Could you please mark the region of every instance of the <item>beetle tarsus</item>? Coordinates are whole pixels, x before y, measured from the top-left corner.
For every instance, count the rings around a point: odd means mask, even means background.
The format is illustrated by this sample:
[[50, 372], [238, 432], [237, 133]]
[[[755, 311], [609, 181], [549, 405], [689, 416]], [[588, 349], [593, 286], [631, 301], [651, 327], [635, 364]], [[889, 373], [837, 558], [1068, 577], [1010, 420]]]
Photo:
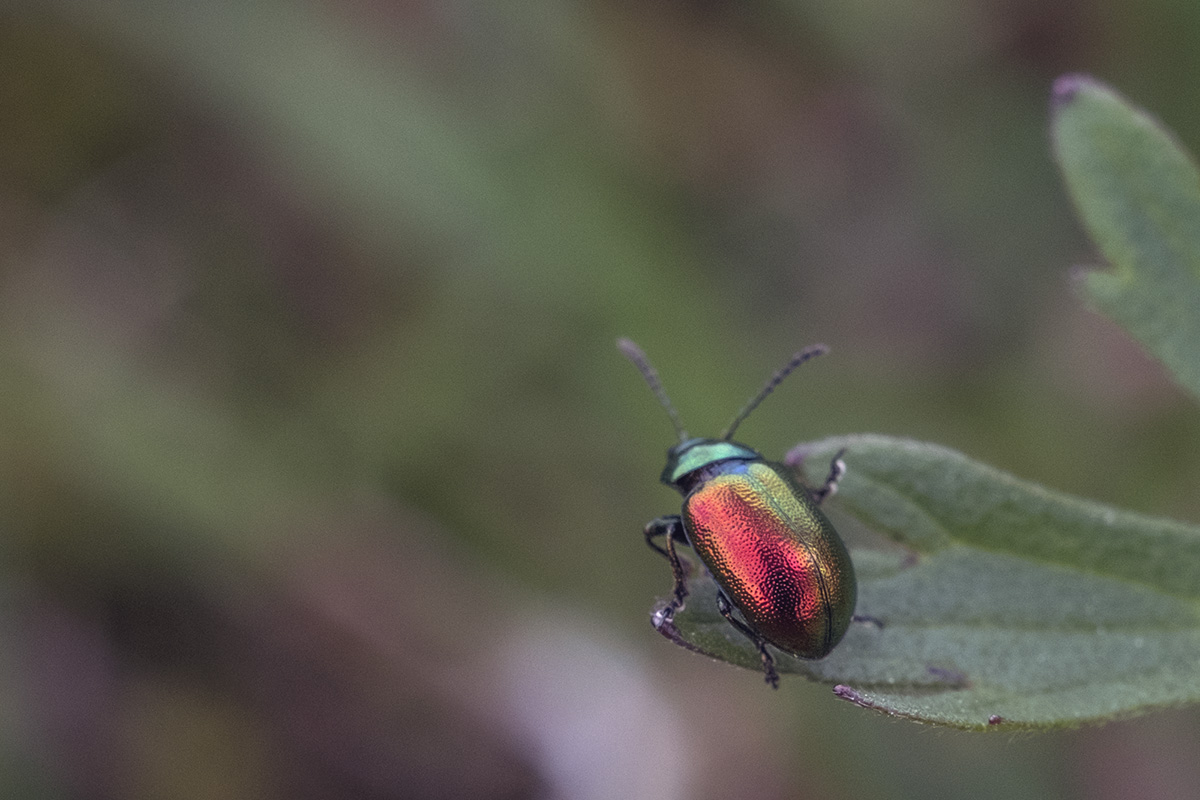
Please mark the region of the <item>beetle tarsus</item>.
[[[687, 541], [681, 518], [677, 516], [665, 516], [654, 520], [646, 525], [644, 531], [647, 544], [667, 558], [671, 566], [673, 577], [672, 600], [661, 612], [663, 620], [670, 621], [676, 612], [683, 609], [685, 605], [684, 601], [689, 592], [686, 585], [687, 569], [675, 549], [675, 542], [686, 543]], [[659, 536], [665, 536], [665, 548], [658, 545], [654, 540]]]
[[774, 664], [774, 660], [767, 648], [765, 639], [752, 628], [733, 614], [731, 602], [722, 590], [717, 596], [717, 608], [725, 619], [754, 643], [760, 655], [765, 682], [769, 684], [773, 689], [778, 689], [779, 683], [779, 676]]
[[819, 505], [828, 497], [836, 493], [839, 482], [846, 472], [846, 466], [842, 458], [847, 451], [844, 447], [835, 454], [830, 463], [830, 471], [823, 485], [818, 489], [810, 492], [814, 502]]

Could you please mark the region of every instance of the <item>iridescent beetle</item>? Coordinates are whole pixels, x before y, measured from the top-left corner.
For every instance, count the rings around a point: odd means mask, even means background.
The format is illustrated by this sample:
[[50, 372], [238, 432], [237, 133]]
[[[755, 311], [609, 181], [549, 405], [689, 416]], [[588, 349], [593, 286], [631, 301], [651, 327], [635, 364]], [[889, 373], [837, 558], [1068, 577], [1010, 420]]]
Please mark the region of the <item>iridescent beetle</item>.
[[[823, 345], [813, 345], [795, 354], [734, 419], [720, 438], [689, 438], [644, 351], [630, 340], [620, 339], [617, 346], [634, 363], [672, 420], [680, 441], [670, 448], [661, 480], [684, 495], [681, 514], [661, 517], [645, 525], [644, 534], [649, 546], [667, 558], [673, 573], [672, 599], [656, 616], [656, 626], [671, 621], [688, 594], [685, 570], [674, 545], [690, 545], [716, 582], [718, 609], [728, 622], [753, 642], [760, 655], [766, 681], [777, 689], [779, 677], [767, 645], [806, 659], [822, 659], [841, 641], [853, 617], [856, 600], [856, 583], [852, 564], [843, 542], [818, 505], [835, 491], [845, 468], [841, 451], [834, 456], [828, 477], [821, 487], [810, 491], [795, 479], [797, 465], [771, 462], [752, 449], [731, 439], [739, 424], [799, 365], [828, 351]], [[663, 536], [665, 547], [654, 541]]]

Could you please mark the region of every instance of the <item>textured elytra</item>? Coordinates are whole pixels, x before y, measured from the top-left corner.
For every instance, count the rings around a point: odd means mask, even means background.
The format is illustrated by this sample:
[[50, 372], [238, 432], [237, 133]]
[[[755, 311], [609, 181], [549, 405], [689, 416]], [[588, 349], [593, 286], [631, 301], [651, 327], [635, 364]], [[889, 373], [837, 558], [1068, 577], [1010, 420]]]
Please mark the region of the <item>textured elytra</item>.
[[784, 466], [752, 461], [740, 468], [714, 477], [689, 495], [683, 507], [683, 520], [694, 550], [745, 617], [770, 643], [793, 654], [810, 659], [825, 657], [843, 637], [854, 610], [856, 591], [852, 566], [847, 551], [828, 520], [800, 487], [785, 477]]

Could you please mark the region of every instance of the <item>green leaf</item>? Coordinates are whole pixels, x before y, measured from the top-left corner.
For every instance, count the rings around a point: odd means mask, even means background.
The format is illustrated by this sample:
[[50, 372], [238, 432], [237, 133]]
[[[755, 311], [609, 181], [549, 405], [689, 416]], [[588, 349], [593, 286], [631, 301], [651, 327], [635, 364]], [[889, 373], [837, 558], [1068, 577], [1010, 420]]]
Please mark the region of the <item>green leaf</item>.
[[1053, 144], [1068, 190], [1084, 225], [1112, 267], [1110, 271], [1088, 272], [1081, 285], [1086, 296], [1100, 311], [1126, 328], [1142, 345], [1164, 363], [1184, 387], [1200, 398], [1200, 172], [1191, 157], [1157, 121], [1109, 88], [1085, 76], [1069, 75], [1056, 81], [1053, 96]]
[[[965, 729], [1027, 729], [1074, 725], [1200, 699], [1200, 528], [1123, 511], [1049, 491], [934, 445], [876, 435], [828, 439], [812, 445], [807, 460], [817, 478], [837, 449], [845, 447], [848, 470], [830, 507], [839, 528], [852, 530], [845, 513], [902, 546], [851, 550], [860, 586], [857, 612], [880, 622], [857, 622], [830, 656], [815, 662], [779, 655], [779, 669], [836, 685], [838, 696], [898, 716]], [[758, 670], [757, 652], [716, 612], [712, 580], [693, 578], [687, 608], [659, 631], [679, 643], [736, 664]]]

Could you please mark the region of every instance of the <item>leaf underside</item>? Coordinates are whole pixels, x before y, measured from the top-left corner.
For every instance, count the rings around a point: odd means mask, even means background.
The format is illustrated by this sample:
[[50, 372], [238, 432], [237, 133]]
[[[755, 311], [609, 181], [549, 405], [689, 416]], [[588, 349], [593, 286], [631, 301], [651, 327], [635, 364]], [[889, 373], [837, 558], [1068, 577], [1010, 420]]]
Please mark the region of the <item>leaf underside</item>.
[[[856, 622], [832, 654], [819, 661], [804, 661], [773, 650], [779, 670], [834, 684], [840, 697], [893, 715], [965, 729], [1031, 729], [1068, 726], [1200, 699], [1200, 528], [1122, 511], [1056, 493], [1022, 481], [942, 447], [901, 439], [867, 435], [828, 439], [811, 445], [806, 463], [822, 467], [843, 446], [848, 467], [831, 510], [841, 528], [846, 514], [900, 545], [851, 550], [860, 587], [856, 613], [879, 622]], [[690, 580], [688, 606], [659, 631], [684, 646], [751, 669], [761, 668], [755, 648], [717, 613], [714, 582], [698, 567]]]

